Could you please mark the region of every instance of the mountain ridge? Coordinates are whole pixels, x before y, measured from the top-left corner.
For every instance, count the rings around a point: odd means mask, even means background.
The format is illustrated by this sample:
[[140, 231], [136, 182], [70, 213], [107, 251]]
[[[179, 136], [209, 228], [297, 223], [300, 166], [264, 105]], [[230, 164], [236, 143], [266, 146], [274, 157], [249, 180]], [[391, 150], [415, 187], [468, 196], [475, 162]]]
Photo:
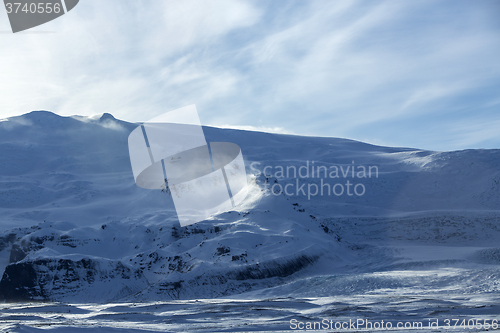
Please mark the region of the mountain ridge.
[[[119, 120], [107, 113], [95, 118], [76, 116], [64, 117], [48, 112], [33, 112], [0, 122], [0, 211], [3, 223], [0, 238], [0, 298], [6, 301], [35, 300], [103, 302], [125, 300], [181, 299], [228, 296], [237, 294], [281, 290], [290, 284], [341, 274], [363, 274], [404, 268], [418, 270], [427, 267], [479, 267], [496, 270], [496, 240], [500, 238], [500, 150], [469, 150], [442, 152], [378, 146], [347, 139], [310, 137], [207, 127], [202, 127], [208, 142], [234, 142], [242, 148], [251, 193], [242, 205], [192, 226], [180, 227], [171, 198], [163, 192], [141, 189], [135, 185], [128, 156], [127, 137], [137, 125]], [[298, 190], [330, 185], [347, 187], [347, 182], [364, 185], [364, 195], [309, 195]], [[460, 256], [444, 251], [444, 257], [430, 252], [427, 258], [418, 257], [414, 248], [458, 247], [464, 245]], [[338, 168], [351, 171], [362, 166], [378, 168], [376, 176], [359, 177], [350, 171], [331, 178], [329, 172]], [[282, 170], [308, 170], [308, 177], [278, 173]], [[323, 178], [310, 173], [312, 166], [328, 169]], [[278, 193], [288, 186], [292, 192]], [[486, 281], [488, 288], [497, 288]]]

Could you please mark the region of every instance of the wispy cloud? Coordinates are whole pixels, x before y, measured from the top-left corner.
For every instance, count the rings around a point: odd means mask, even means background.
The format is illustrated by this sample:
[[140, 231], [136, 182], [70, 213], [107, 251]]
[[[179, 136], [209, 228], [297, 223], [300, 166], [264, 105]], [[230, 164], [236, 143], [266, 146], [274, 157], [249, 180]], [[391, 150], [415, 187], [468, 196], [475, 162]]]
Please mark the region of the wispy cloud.
[[[0, 85], [0, 108], [4, 115], [20, 114], [35, 109], [48, 109], [65, 115], [76, 114], [88, 115], [103, 112], [110, 112], [120, 117], [132, 120], [143, 120], [175, 106], [191, 101], [193, 97], [216, 97], [236, 80], [229, 70], [212, 68], [211, 64], [191, 55], [192, 51], [203, 52], [233, 30], [251, 25], [259, 18], [259, 10], [245, 1], [216, 0], [209, 3], [201, 1], [90, 1], [81, 2], [72, 12], [43, 26], [44, 30], [55, 30], [55, 34], [2, 35], [3, 43], [0, 55], [0, 70], [2, 74]], [[194, 90], [187, 94], [179, 89], [187, 87]]]
[[458, 83], [454, 83], [450, 84], [449, 81], [447, 84], [439, 83], [431, 83], [423, 87], [416, 90], [403, 104], [402, 109], [406, 109], [410, 107], [422, 106], [422, 104], [431, 102], [437, 99], [443, 98], [456, 95], [461, 93], [467, 90], [468, 86], [463, 84]]

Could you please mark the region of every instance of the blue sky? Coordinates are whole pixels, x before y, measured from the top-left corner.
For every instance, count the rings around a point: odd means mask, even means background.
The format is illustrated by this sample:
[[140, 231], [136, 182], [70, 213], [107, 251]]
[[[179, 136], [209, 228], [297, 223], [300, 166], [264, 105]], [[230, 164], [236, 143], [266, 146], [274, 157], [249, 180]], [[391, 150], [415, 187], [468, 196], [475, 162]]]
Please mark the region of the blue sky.
[[130, 121], [145, 121], [172, 109], [196, 103], [202, 124], [286, 133], [350, 138], [376, 144], [442, 150], [500, 147], [500, 0], [459, 1], [271, 1], [213, 0], [209, 1], [123, 0], [81, 0], [79, 5], [65, 16], [23, 33], [11, 34], [6, 12], [0, 9], [0, 118], [42, 109], [65, 115], [91, 115], [108, 112], [118, 118]]

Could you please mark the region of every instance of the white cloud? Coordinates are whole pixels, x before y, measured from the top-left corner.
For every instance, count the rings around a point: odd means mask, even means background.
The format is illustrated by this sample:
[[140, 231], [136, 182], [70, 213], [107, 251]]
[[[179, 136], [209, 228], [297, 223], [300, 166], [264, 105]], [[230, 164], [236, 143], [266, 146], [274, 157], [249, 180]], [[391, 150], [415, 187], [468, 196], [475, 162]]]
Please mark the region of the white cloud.
[[468, 85], [460, 83], [447, 84], [431, 83], [430, 85], [417, 89], [404, 103], [401, 108], [404, 109], [417, 105], [417, 106], [421, 104], [435, 100], [441, 98], [455, 95], [465, 91], [467, 91]]
[[481, 119], [474, 119], [450, 121], [449, 125], [443, 129], [450, 133], [450, 137], [447, 141], [448, 149], [463, 149], [463, 147], [472, 148], [485, 148], [484, 144], [488, 144], [488, 141], [497, 139], [500, 127], [500, 119], [495, 120]]
[[[33, 110], [45, 109], [66, 115], [78, 114], [89, 115], [105, 111], [130, 120], [141, 120], [165, 111], [166, 104], [179, 105], [181, 92], [175, 93], [179, 86], [190, 85], [198, 92], [197, 98], [215, 98], [229, 89], [237, 79], [230, 71], [213, 69], [210, 64], [201, 62], [188, 55], [191, 49], [203, 48], [217, 41], [233, 30], [250, 25], [259, 18], [259, 11], [247, 2], [223, 0], [207, 2], [201, 1], [92, 1], [88, 0], [81, 3], [65, 16], [33, 30], [55, 30], [53, 34], [30, 34], [0, 35], [4, 42], [0, 56], [0, 70], [2, 77], [0, 84], [0, 108], [3, 117], [20, 114]], [[184, 98], [189, 101], [193, 95]], [[172, 103], [164, 103], [170, 98]], [[180, 60], [175, 59], [181, 54]]]

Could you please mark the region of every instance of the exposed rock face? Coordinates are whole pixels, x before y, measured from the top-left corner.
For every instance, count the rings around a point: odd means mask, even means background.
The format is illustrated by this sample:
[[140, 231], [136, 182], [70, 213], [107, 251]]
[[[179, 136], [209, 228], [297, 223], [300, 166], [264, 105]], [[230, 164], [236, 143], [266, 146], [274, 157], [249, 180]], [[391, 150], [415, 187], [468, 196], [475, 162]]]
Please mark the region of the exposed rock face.
[[39, 259], [31, 261], [24, 261], [8, 265], [0, 282], [0, 300], [12, 302], [39, 300], [60, 300], [83, 299], [98, 301], [107, 301], [114, 300], [138, 291], [146, 287], [147, 283], [141, 272], [134, 270], [118, 261], [112, 261], [85, 259], [78, 260], [62, 259]]
[[152, 286], [135, 296], [136, 299], [143, 300], [160, 297], [162, 298], [167, 297], [173, 299], [186, 299], [200, 297], [217, 297], [229, 295], [277, 285], [287, 282], [287, 278], [319, 260], [319, 256], [300, 255], [292, 258], [283, 258], [280, 260], [270, 261], [257, 264], [244, 264], [231, 270], [213, 272], [193, 277], [186, 276], [187, 280], [172, 281], [168, 280], [160, 282]]
[[20, 264], [8, 265], [0, 282], [0, 300], [4, 301], [15, 302], [29, 301], [36, 299], [42, 299], [46, 298], [42, 295], [42, 291], [37, 284], [37, 274], [31, 263], [18, 263]]

